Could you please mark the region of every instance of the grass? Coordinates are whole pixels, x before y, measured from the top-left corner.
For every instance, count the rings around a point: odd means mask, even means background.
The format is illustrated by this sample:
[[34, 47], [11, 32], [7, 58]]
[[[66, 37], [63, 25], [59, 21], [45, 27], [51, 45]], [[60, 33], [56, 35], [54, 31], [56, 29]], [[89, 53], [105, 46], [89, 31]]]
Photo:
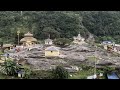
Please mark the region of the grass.
[[[81, 67], [84, 69], [76, 73], [69, 73], [73, 76], [68, 79], [87, 79], [88, 76], [94, 75], [94, 68], [89, 66], [85, 66], [85, 65]], [[97, 71], [96, 69], [97, 74], [104, 73], [104, 71], [102, 70], [97, 69]], [[101, 76], [103, 77], [99, 77], [99, 79], [105, 79], [105, 76]]]
[[0, 73], [0, 79], [21, 79], [19, 77], [11, 76], [10, 76]]
[[93, 61], [95, 61], [95, 59], [99, 59], [94, 56], [90, 56], [89, 55], [88, 60]]
[[10, 76], [0, 73], [0, 79], [12, 79], [12, 77], [14, 78], [13, 79], [15, 78], [13, 77], [14, 76]]
[[88, 69], [90, 70], [82, 70], [76, 73], [71, 73], [72, 77], [69, 78], [71, 79], [87, 79], [87, 76], [93, 75], [94, 74], [94, 70], [92, 69]]
[[6, 75], [3, 75], [1, 72], [0, 74], [0, 79], [6, 79]]

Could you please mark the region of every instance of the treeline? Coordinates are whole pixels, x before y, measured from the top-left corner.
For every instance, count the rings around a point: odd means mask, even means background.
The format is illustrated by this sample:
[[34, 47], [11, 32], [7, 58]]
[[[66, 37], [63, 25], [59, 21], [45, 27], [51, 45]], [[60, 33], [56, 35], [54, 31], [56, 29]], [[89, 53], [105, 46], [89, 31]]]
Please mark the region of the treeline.
[[89, 33], [89, 32], [95, 35], [96, 42], [99, 42], [103, 40], [112, 40], [118, 43], [120, 43], [120, 39], [119, 41], [120, 35], [120, 12], [118, 11], [22, 11], [24, 12], [18, 11], [1, 11], [0, 14], [0, 41], [6, 43], [12, 42], [13, 43], [17, 43], [17, 31], [20, 30], [20, 38], [22, 38], [24, 34], [25, 33], [29, 31], [33, 33], [36, 38], [40, 40], [48, 38], [49, 35], [49, 33], [52, 39], [59, 38], [71, 38], [76, 35], [80, 32], [83, 37], [87, 38]]
[[119, 41], [120, 35], [119, 37], [120, 33], [120, 12], [118, 11], [92, 11], [90, 12], [82, 12], [83, 22], [84, 27], [88, 28], [86, 29], [88, 30], [92, 33], [97, 36], [96, 39], [98, 41], [107, 40], [111, 40], [117, 42], [115, 43], [120, 43], [120, 39]]

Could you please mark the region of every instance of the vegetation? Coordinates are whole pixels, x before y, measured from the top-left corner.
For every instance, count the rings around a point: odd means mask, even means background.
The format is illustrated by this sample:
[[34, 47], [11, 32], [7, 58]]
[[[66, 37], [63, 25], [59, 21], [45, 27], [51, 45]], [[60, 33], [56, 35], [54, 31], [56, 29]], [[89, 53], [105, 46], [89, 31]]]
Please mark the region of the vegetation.
[[19, 70], [19, 66], [13, 61], [9, 59], [7, 60], [6, 60], [2, 66], [4, 67], [4, 71], [8, 74], [6, 75], [15, 76], [16, 75], [18, 70]]
[[72, 77], [68, 78], [71, 79], [87, 79], [87, 76], [90, 76], [94, 74], [93, 70], [91, 69], [87, 70], [83, 70], [76, 73], [71, 73]]
[[30, 76], [31, 79], [52, 79], [52, 75], [51, 71], [38, 70], [36, 71], [32, 71], [31, 75]]
[[59, 38], [54, 40], [54, 44], [60, 46], [61, 47], [65, 47], [69, 45], [70, 45], [71, 42], [72, 41], [66, 38]]
[[50, 35], [52, 39], [59, 38], [72, 38], [72, 37], [77, 35], [80, 32], [83, 37], [87, 38], [89, 33], [90, 33], [94, 34], [96, 41], [96, 42], [100, 42], [104, 40], [110, 40], [120, 43], [120, 39], [119, 41], [120, 35], [120, 25], [119, 27], [120, 21], [120, 12], [118, 11], [73, 11], [75, 12], [71, 11], [22, 11], [24, 12], [18, 11], [1, 11], [0, 14], [0, 33], [0, 42], [9, 43], [16, 43], [17, 45], [17, 31], [20, 30], [20, 39], [23, 37], [24, 33], [29, 31], [33, 33], [36, 38], [41, 40], [44, 39], [48, 38], [50, 33]]
[[109, 73], [113, 71], [115, 71], [115, 67], [111, 67], [105, 66], [103, 69], [104, 73]]
[[29, 78], [32, 79], [67, 79], [69, 77], [69, 73], [61, 66], [57, 66], [56, 68], [51, 71], [47, 70], [49, 71], [40, 70], [32, 71]]
[[[18, 77], [18, 73], [19, 71], [23, 71], [24, 73], [23, 72], [24, 76], [20, 78], [22, 78], [29, 79], [31, 74], [31, 70], [29, 66], [23, 65], [25, 66], [18, 65], [15, 61], [11, 59], [8, 59], [1, 65], [0, 74], [2, 77], [6, 77], [7, 79], [7, 75], [9, 79], [9, 76], [13, 76], [11, 77], [16, 78]], [[22, 73], [21, 72], [21, 74], [22, 74]], [[6, 75], [5, 76], [5, 74], [6, 74]]]
[[29, 79], [31, 74], [32, 74], [32, 71], [30, 67], [28, 66], [24, 66], [22, 67], [24, 72], [24, 77], [22, 78]]
[[55, 70], [54, 68], [52, 72], [53, 79], [68, 79], [69, 75], [68, 71], [61, 66], [57, 66]]

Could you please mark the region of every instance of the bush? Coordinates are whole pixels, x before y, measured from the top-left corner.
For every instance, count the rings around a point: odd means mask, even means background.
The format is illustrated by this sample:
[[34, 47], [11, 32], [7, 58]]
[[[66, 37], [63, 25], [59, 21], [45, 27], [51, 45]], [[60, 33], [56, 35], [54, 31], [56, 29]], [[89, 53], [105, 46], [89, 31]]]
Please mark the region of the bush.
[[68, 79], [69, 75], [68, 71], [61, 66], [57, 66], [55, 70], [54, 68], [52, 72], [53, 79]]
[[103, 68], [103, 70], [105, 73], [109, 73], [116, 70], [115, 69], [114, 67], [109, 67], [107, 66]]
[[85, 65], [81, 65], [81, 68], [84, 70], [88, 70], [93, 69], [93, 67]]
[[8, 74], [6, 75], [15, 76], [16, 75], [18, 70], [19, 70], [19, 66], [17, 66], [16, 62], [10, 59], [7, 59], [2, 66], [4, 67], [4, 71]]
[[24, 71], [25, 73], [23, 78], [28, 79], [29, 79], [32, 72], [30, 68], [31, 67], [24, 66], [23, 69], [24, 67]]
[[59, 38], [55, 40], [54, 39], [54, 44], [60, 46], [61, 47], [65, 47], [70, 45], [71, 42], [72, 41], [66, 38]]

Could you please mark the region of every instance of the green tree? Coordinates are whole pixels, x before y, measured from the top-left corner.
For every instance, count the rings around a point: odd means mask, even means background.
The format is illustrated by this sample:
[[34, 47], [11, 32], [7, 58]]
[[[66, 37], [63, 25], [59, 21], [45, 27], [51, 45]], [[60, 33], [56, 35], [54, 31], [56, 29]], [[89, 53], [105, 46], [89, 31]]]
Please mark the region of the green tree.
[[17, 62], [12, 61], [11, 59], [7, 59], [4, 63], [3, 65], [4, 69], [7, 74], [7, 75], [14, 76], [16, 75], [18, 70], [19, 70], [19, 66], [15, 63]]
[[45, 27], [42, 32], [44, 36], [45, 39], [47, 37], [48, 38], [50, 34], [50, 38], [53, 39], [57, 38], [61, 35], [59, 35], [60, 33], [53, 28], [51, 27]]
[[68, 79], [69, 75], [68, 71], [61, 66], [57, 66], [55, 70], [54, 68], [52, 72], [53, 79]]
[[71, 42], [72, 41], [66, 38], [59, 38], [54, 40], [54, 44], [59, 46], [62, 47], [69, 46]]

